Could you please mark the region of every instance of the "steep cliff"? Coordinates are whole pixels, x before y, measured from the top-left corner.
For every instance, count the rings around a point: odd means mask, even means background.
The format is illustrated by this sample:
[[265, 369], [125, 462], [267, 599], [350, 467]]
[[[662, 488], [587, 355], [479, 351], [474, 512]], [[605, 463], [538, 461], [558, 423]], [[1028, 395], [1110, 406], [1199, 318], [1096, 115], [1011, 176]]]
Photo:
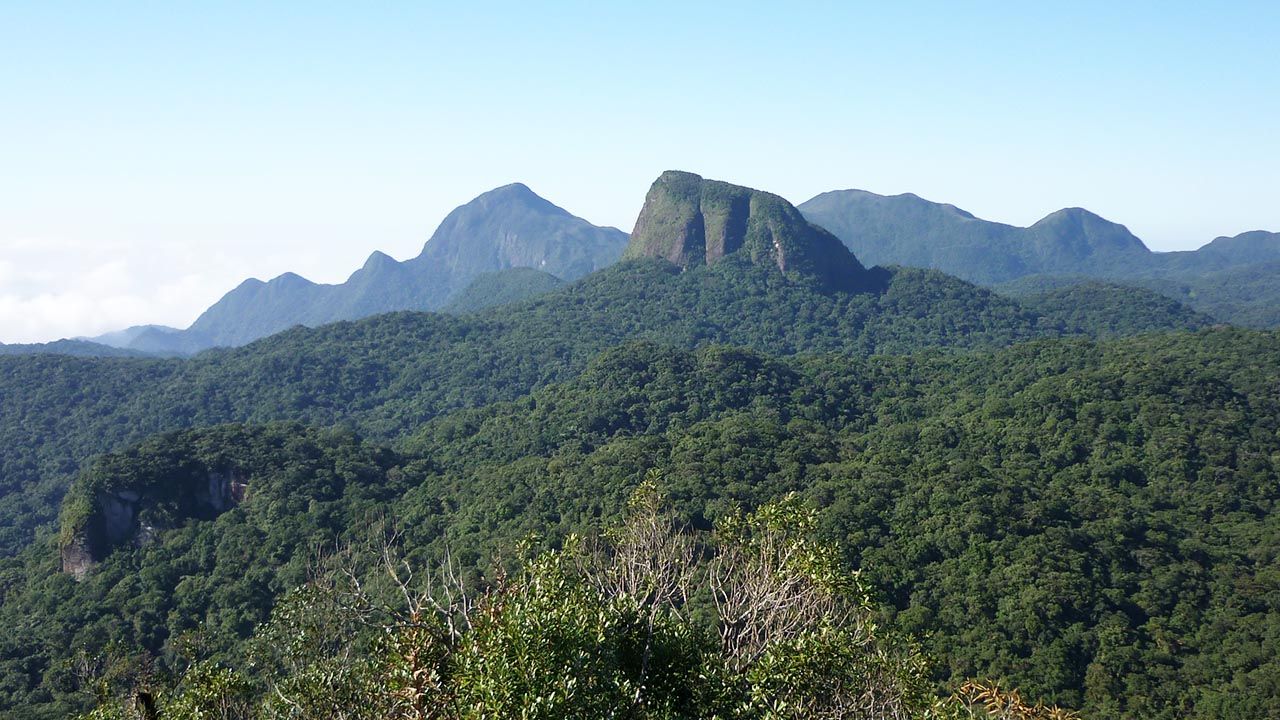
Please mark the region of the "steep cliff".
[[153, 541], [157, 532], [177, 526], [189, 519], [215, 516], [242, 502], [248, 496], [248, 475], [233, 465], [217, 470], [199, 467], [168, 468], [163, 472], [135, 478], [125, 487], [111, 487], [108, 481], [112, 479], [108, 466], [100, 465], [90, 474], [87, 487], [81, 488], [79, 503], [73, 501], [64, 508], [61, 552], [62, 570], [79, 580], [99, 561], [114, 549], [124, 546], [144, 547]]
[[381, 448], [366, 445], [348, 431], [311, 428], [292, 423], [275, 423], [263, 426], [233, 424], [158, 435], [123, 452], [104, 455], [77, 479], [64, 500], [61, 516], [61, 556], [63, 572], [80, 579], [117, 549], [145, 546], [164, 539], [166, 533], [195, 521], [214, 519], [235, 507], [251, 513], [255, 506], [295, 514], [321, 509], [341, 498], [349, 489], [358, 494], [377, 493], [396, 458]]
[[777, 195], [719, 181], [706, 180], [692, 173], [668, 170], [652, 184], [623, 257], [658, 257], [683, 267], [714, 263], [731, 255], [746, 255], [754, 265], [773, 265], [791, 278], [811, 278], [827, 289], [847, 291], [868, 290], [878, 286], [879, 273], [869, 272], [833, 234], [807, 221], [793, 205]]

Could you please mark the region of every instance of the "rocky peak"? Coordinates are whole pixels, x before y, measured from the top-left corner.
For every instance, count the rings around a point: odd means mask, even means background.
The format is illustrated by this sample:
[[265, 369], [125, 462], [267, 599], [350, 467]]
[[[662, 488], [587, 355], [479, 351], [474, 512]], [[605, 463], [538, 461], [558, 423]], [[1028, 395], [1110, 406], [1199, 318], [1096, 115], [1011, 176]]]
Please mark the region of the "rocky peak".
[[653, 182], [623, 257], [660, 257], [682, 267], [714, 263], [730, 255], [745, 254], [753, 264], [771, 264], [787, 275], [813, 277], [830, 289], [854, 290], [866, 287], [871, 278], [867, 270], [833, 234], [807, 221], [793, 205], [777, 195], [719, 181], [706, 180], [692, 172], [668, 171]]

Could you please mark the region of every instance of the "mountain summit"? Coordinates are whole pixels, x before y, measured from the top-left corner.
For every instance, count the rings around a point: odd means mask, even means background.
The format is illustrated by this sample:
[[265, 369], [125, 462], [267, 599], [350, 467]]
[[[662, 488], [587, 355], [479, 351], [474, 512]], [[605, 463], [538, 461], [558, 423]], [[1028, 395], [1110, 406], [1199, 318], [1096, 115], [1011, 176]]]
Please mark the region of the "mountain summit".
[[1060, 209], [1026, 228], [983, 220], [950, 204], [935, 203], [910, 194], [883, 196], [859, 190], [825, 192], [797, 206], [805, 218], [830, 230], [866, 264], [899, 265], [931, 268], [1014, 295], [1037, 294], [1089, 279], [1134, 285], [1152, 290], [1228, 323], [1270, 328], [1280, 324], [1280, 234], [1260, 231], [1219, 238], [1195, 251], [1153, 252], [1127, 228], [1079, 207]]
[[777, 195], [723, 182], [708, 180], [688, 172], [666, 171], [652, 184], [623, 257], [660, 257], [682, 267], [714, 263], [732, 255], [746, 256], [753, 265], [774, 265], [786, 275], [817, 278], [826, 288], [853, 291], [866, 286], [870, 273], [833, 234], [807, 221], [793, 205]]
[[972, 282], [995, 283], [1038, 273], [1088, 273], [1147, 262], [1152, 253], [1123, 226], [1076, 207], [1054, 212], [1031, 227], [1023, 228], [983, 220], [952, 205], [932, 202], [911, 194], [884, 196], [858, 190], [825, 192], [798, 206], [805, 218], [828, 228], [864, 261], [875, 264], [898, 264], [939, 269]]
[[1074, 207], [1059, 210], [1045, 217], [1026, 230], [1029, 248], [1040, 265], [1046, 268], [1073, 267], [1107, 267], [1110, 263], [1148, 260], [1151, 254], [1149, 249], [1123, 225], [1110, 221], [1082, 208]]
[[478, 277], [515, 268], [534, 268], [562, 280], [573, 280], [616, 261], [627, 243], [627, 235], [616, 228], [595, 226], [542, 198], [523, 184], [515, 183], [486, 192], [448, 214], [417, 257], [401, 262], [379, 251], [371, 254], [365, 264], [340, 285], [317, 284], [290, 272], [266, 282], [249, 278], [204, 312], [189, 329], [161, 335], [151, 332], [147, 349], [188, 353], [212, 346], [238, 346], [297, 325], [313, 326], [399, 310], [438, 310], [445, 307]]
[[626, 243], [626, 234], [616, 229], [597, 227], [539, 196], [522, 183], [512, 183], [487, 192], [451, 212], [427, 242], [421, 254], [408, 263], [444, 272], [458, 281], [452, 292], [461, 292], [477, 275], [519, 267], [535, 268], [564, 280], [573, 280], [615, 262]]

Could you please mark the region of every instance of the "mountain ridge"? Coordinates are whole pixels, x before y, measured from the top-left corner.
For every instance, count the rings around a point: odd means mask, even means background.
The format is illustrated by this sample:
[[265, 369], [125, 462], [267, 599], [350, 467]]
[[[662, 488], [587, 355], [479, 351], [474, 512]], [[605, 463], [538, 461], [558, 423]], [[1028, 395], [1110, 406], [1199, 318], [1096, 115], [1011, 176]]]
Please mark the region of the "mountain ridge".
[[521, 182], [492, 189], [450, 212], [415, 257], [400, 262], [377, 249], [342, 283], [321, 285], [289, 271], [266, 281], [247, 278], [207, 309], [184, 331], [145, 334], [128, 345], [145, 344], [152, 352], [165, 350], [186, 354], [213, 346], [238, 346], [297, 325], [311, 326], [399, 310], [441, 310], [481, 275], [519, 267], [532, 267], [563, 280], [573, 280], [618, 260], [628, 236], [616, 228], [596, 226], [541, 197]]
[[[1258, 326], [1258, 318], [1270, 318], [1269, 308], [1280, 305], [1280, 274], [1275, 277], [1275, 291], [1249, 295], [1233, 287], [1228, 275], [1212, 276], [1233, 269], [1260, 268], [1266, 263], [1280, 261], [1280, 233], [1254, 230], [1231, 237], [1219, 237], [1194, 251], [1153, 252], [1126, 227], [1082, 208], [1061, 208], [1026, 228], [985, 220], [954, 206], [926, 200], [912, 194], [883, 196], [860, 189], [824, 192], [797, 206], [808, 220], [828, 228], [867, 264], [905, 265], [938, 269], [969, 281], [997, 288], [1020, 282], [1024, 293], [1048, 289], [1061, 284], [1051, 278], [1071, 277], [1118, 282], [1152, 288], [1225, 321]], [[1195, 300], [1199, 295], [1229, 296], [1232, 300], [1209, 306]], [[1176, 294], [1157, 281], [1176, 282], [1192, 286], [1186, 293]]]
[[[1022, 294], [1044, 292], [1062, 286], [1061, 277], [1121, 282], [1154, 290], [1225, 321], [1263, 327], [1280, 323], [1269, 308], [1280, 303], [1280, 290], [1241, 299], [1236, 276], [1246, 273], [1250, 287], [1267, 286], [1257, 278], [1268, 263], [1280, 262], [1280, 233], [1257, 230], [1217, 238], [1195, 251], [1154, 253], [1125, 227], [1081, 207], [1063, 208], [1024, 228], [982, 219], [955, 205], [931, 201], [912, 193], [885, 196], [861, 189], [829, 190], [795, 207], [776, 195], [675, 171], [667, 178], [683, 178], [700, 196], [686, 221], [694, 223], [677, 235], [695, 246], [630, 254], [670, 255], [685, 265], [698, 253], [713, 260], [744, 243], [752, 198], [771, 205], [784, 230], [799, 232], [802, 226], [785, 213], [794, 207], [815, 232], [829, 233], [854, 253], [852, 264], [824, 249], [828, 262], [815, 263], [824, 283], [851, 287], [872, 265], [900, 265], [940, 269], [968, 281]], [[528, 266], [567, 281], [606, 266], [634, 244], [620, 229], [594, 226], [515, 182], [492, 189], [450, 212], [417, 256], [400, 262], [377, 249], [341, 284], [318, 284], [289, 271], [269, 280], [246, 279], [209, 308], [186, 330], [144, 325], [81, 340], [149, 354], [189, 355], [212, 346], [236, 346], [298, 324], [309, 326], [396, 310], [444, 310], [480, 276]], [[707, 245], [708, 218], [701, 208], [702, 187], [723, 195], [724, 208], [712, 208], [710, 250]], [[503, 299], [524, 298], [535, 286], [501, 289]], [[70, 345], [25, 346], [24, 352], [56, 352]], [[651, 233], [644, 211], [636, 224], [641, 236]], [[768, 246], [753, 249], [757, 259], [776, 256]], [[74, 352], [93, 354], [94, 345], [74, 348]], [[535, 287], [547, 290], [555, 285], [541, 280]], [[469, 298], [461, 307], [477, 307], [477, 301]], [[480, 236], [480, 250], [468, 245]]]
[[[22, 677], [19, 686], [0, 688], [0, 712], [45, 703], [41, 717], [69, 717], [89, 701], [64, 675], [76, 651], [89, 658], [113, 641], [161, 657], [196, 630], [231, 654], [287, 590], [304, 582], [312, 552], [355, 538], [376, 512], [391, 507], [419, 548], [470, 538], [458, 556], [470, 568], [486, 544], [535, 531], [567, 532], [608, 517], [612, 497], [650, 469], [666, 470], [676, 492], [695, 491], [694, 519], [715, 518], [720, 509], [805, 488], [828, 500], [852, 547], [876, 549], [865, 534], [889, 525], [864, 521], [863, 501], [915, 511], [899, 527], [910, 532], [931, 529], [930, 487], [947, 491], [945, 507], [963, 511], [947, 534], [868, 557], [867, 567], [914, 572], [933, 548], [963, 549], [985, 518], [1024, 488], [1054, 478], [1046, 503], [1007, 516], [1042, 535], [1042, 522], [1098, 497], [1062, 497], [1058, 492], [1135, 476], [1122, 465], [1070, 468], [1134, 427], [1109, 378], [1143, 388], [1157, 404], [1135, 418], [1165, 423], [1140, 450], [1161, 461], [1185, 438], [1171, 407], [1204, 400], [1208, 422], [1231, 423], [1242, 401], [1202, 360], [1216, 343], [1230, 343], [1245, 358], [1252, 347], [1273, 347], [1275, 335], [1229, 330], [1146, 338], [1113, 351], [1070, 335], [1196, 329], [1206, 321], [1140, 290], [1104, 288], [1043, 298], [1041, 311], [939, 271], [904, 267], [864, 271], [886, 278], [883, 288], [830, 288], [810, 269], [824, 248], [854, 264], [853, 254], [774, 195], [698, 179], [696, 212], [648, 214], [653, 226], [701, 227], [703, 261], [678, 265], [664, 257], [635, 256], [536, 297], [464, 315], [400, 312], [288, 330], [239, 348], [211, 351], [190, 359], [0, 358], [0, 559], [9, 582], [0, 593], [0, 624], [16, 630], [0, 644], [0, 677]], [[555, 277], [529, 268], [476, 278], [478, 299], [490, 299], [505, 287], [518, 297]], [[1153, 382], [1169, 371], [1146, 354], [1170, 342], [1195, 358], [1171, 390]], [[1268, 463], [1279, 435], [1245, 415], [1238, 428], [1252, 458]], [[1063, 377], [1063, 371], [1111, 351], [1133, 372]], [[892, 496], [879, 488], [927, 450], [915, 493]], [[901, 578], [880, 583], [910, 622], [928, 627]], [[1083, 667], [1074, 650], [1040, 664], [1057, 677]], [[103, 452], [120, 453], [89, 470], [79, 491], [66, 495], [76, 469]], [[1235, 464], [1236, 433], [1206, 436]], [[640, 235], [636, 250], [698, 247]], [[424, 452], [402, 457], [362, 443], [362, 437]], [[882, 444], [869, 450], [859, 438], [883, 421]], [[1016, 437], [1004, 420], [1019, 412], [1030, 435]], [[1192, 473], [1207, 489], [1222, 485], [1225, 474]], [[303, 277], [283, 276], [273, 288], [311, 287]], [[1069, 436], [1054, 433], [1077, 418], [1092, 424]], [[1121, 303], [1137, 310], [1139, 324], [1109, 311]], [[1036, 560], [1061, 545], [1039, 543], [1026, 550]], [[937, 406], [936, 420], [922, 426], [921, 403]], [[1272, 385], [1260, 382], [1251, 397], [1270, 402]], [[1075, 693], [1083, 683], [1067, 677], [1052, 688]], [[869, 486], [858, 485], [866, 462], [877, 464]], [[1178, 481], [1179, 475], [1152, 467], [1152, 480]], [[226, 423], [301, 422], [266, 429]], [[959, 445], [964, 436], [990, 427], [979, 443]], [[1011, 641], [999, 657], [1028, 657]], [[1025, 595], [987, 595], [992, 607]], [[512, 403], [510, 413], [485, 414], [494, 403]], [[273, 283], [254, 281], [245, 290], [268, 293]], [[995, 473], [1008, 477], [1007, 489], [990, 485]], [[1007, 456], [1009, 467], [974, 461]], [[976, 374], [991, 378], [978, 386], [961, 381]], [[1279, 416], [1259, 405], [1257, 422]], [[1100, 426], [1101, 407], [1118, 421]], [[1028, 356], [1043, 357], [1030, 377]], [[1017, 616], [1015, 628], [1043, 616]]]

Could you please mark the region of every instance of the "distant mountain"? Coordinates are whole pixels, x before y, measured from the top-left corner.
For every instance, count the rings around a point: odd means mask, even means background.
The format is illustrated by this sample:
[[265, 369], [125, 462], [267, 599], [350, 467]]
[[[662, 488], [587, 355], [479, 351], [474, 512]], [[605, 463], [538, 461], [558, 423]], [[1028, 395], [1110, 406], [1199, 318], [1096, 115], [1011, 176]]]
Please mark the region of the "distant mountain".
[[421, 255], [406, 264], [446, 271], [454, 290], [460, 290], [479, 274], [517, 267], [531, 267], [551, 274], [563, 280], [572, 280], [616, 262], [627, 243], [627, 234], [614, 228], [595, 226], [540, 197], [523, 184], [515, 183], [487, 192], [449, 214], [426, 245]]
[[1120, 266], [1125, 266], [1150, 260], [1151, 251], [1124, 226], [1112, 222], [1081, 208], [1067, 208], [1050, 214], [1021, 233], [1019, 245], [1025, 243], [1027, 248], [1017, 247], [1023, 257], [1030, 253], [1029, 264], [1048, 269], [1077, 267], [1097, 272]]
[[1267, 328], [1280, 327], [1280, 261], [1239, 264], [1188, 279], [1154, 279], [1135, 282], [1215, 317], [1244, 327]]
[[1085, 273], [1119, 263], [1132, 264], [1151, 254], [1141, 241], [1122, 227], [1078, 207], [1054, 212], [1028, 229], [982, 220], [955, 206], [931, 202], [912, 194], [882, 196], [856, 189], [824, 193], [798, 206], [806, 218], [834, 232], [863, 262], [885, 265], [897, 264], [939, 269], [972, 282], [995, 283], [1037, 273]]
[[118, 348], [126, 348], [133, 347], [133, 343], [140, 338], [154, 333], [165, 334], [181, 332], [178, 328], [152, 324], [134, 326], [121, 330], [90, 337], [78, 337], [73, 339], [82, 340]]
[[116, 347], [83, 339], [62, 339], [45, 343], [21, 344], [8, 344], [0, 343], [0, 355], [30, 355], [53, 354], [80, 357], [128, 357], [133, 358], [148, 357], [152, 354], [140, 350]]
[[689, 172], [667, 171], [656, 180], [649, 191], [624, 256], [628, 258], [659, 257], [685, 268], [714, 263], [734, 254], [748, 257], [753, 264], [774, 265], [785, 274], [814, 278], [830, 289], [853, 290], [868, 288], [882, 275], [870, 273], [830, 232], [807, 221], [794, 206], [777, 195], [717, 181], [706, 180]]
[[[897, 264], [938, 269], [973, 282], [996, 287], [1018, 285], [1021, 292], [1044, 290], [1062, 285], [1048, 278], [1102, 279], [1144, 286], [1228, 322], [1257, 325], [1277, 299], [1272, 292], [1248, 292], [1233, 280], [1235, 270], [1280, 261], [1280, 234], [1260, 231], [1218, 238], [1196, 251], [1155, 253], [1124, 227], [1079, 208], [1060, 209], [1026, 229], [984, 220], [954, 206], [928, 201], [913, 195], [882, 196], [859, 190], [841, 190], [821, 194], [797, 206], [807, 219], [831, 230], [864, 262], [885, 265]], [[1253, 285], [1280, 287], [1280, 275], [1257, 267], [1247, 273]], [[1170, 280], [1195, 287], [1181, 295], [1170, 284]], [[1202, 297], [1215, 297], [1212, 309]]]
[[1242, 233], [1232, 237], [1220, 236], [1195, 252], [1202, 256], [1220, 258], [1232, 264], [1280, 261], [1280, 233], [1257, 230]]
[[[332, 302], [346, 295], [348, 284], [326, 286], [312, 282], [290, 271], [267, 282], [252, 278], [244, 281], [203, 313], [183, 335], [194, 338], [207, 346], [237, 346], [296, 325], [314, 325], [332, 313], [326, 312]], [[332, 320], [347, 319], [339, 316]]]
[[564, 280], [572, 280], [617, 261], [627, 242], [627, 235], [616, 228], [597, 227], [540, 197], [524, 185], [516, 183], [492, 190], [448, 214], [417, 257], [401, 262], [377, 251], [341, 285], [317, 284], [290, 272], [266, 282], [249, 278], [204, 312], [189, 329], [176, 333], [145, 333], [133, 341], [187, 353], [213, 346], [238, 346], [297, 325], [313, 326], [398, 310], [441, 310], [479, 275], [520, 267], [534, 268]]
[[77, 357], [119, 357], [136, 358], [181, 355], [189, 354], [194, 351], [175, 350], [167, 339], [157, 344], [148, 342], [147, 337], [182, 332], [176, 329], [155, 325], [145, 325], [92, 337], [66, 338], [44, 343], [16, 344], [0, 344], [0, 355], [63, 355]]

